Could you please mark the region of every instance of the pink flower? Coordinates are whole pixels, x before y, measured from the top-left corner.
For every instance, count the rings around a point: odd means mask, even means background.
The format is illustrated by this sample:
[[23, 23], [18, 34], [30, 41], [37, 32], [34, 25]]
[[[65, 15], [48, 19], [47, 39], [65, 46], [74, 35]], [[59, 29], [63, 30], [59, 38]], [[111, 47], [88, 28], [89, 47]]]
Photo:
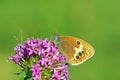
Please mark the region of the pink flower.
[[34, 66], [30, 69], [32, 72], [32, 77], [36, 79], [36, 80], [40, 80], [39, 79], [41, 75], [41, 73], [42, 67], [38, 67], [40, 66], [37, 64], [33, 65]]

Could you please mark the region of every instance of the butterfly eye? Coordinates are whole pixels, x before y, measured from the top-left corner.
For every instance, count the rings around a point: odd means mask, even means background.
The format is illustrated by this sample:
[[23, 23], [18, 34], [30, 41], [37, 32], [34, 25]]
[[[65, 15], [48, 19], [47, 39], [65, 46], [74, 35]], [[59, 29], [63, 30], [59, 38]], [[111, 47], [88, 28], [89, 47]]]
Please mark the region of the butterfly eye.
[[80, 41], [77, 41], [77, 44], [80, 45]]

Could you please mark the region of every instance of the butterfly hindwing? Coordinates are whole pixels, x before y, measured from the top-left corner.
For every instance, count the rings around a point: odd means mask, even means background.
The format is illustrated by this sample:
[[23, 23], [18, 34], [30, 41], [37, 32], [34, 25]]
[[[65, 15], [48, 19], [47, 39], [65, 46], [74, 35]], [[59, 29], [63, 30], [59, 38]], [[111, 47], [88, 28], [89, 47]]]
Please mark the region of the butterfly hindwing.
[[60, 51], [68, 60], [72, 65], [77, 65], [82, 63], [92, 56], [93, 56], [94, 52], [94, 50], [92, 46], [85, 41], [81, 39], [75, 37], [69, 36], [58, 36], [57, 39], [58, 48]]

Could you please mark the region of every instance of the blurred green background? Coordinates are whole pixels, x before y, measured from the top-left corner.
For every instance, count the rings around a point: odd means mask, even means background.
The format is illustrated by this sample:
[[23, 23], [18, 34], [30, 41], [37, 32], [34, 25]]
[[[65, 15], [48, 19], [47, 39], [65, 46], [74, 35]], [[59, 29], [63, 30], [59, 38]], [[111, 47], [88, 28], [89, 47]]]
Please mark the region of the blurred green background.
[[78, 66], [70, 66], [70, 70], [69, 70], [71, 77], [72, 80], [120, 80], [120, 27], [120, 1], [118, 0], [32, 0], [19, 0], [21, 1], [15, 0], [0, 0], [0, 80], [19, 80], [19, 76], [15, 76], [17, 75], [13, 74], [20, 71], [20, 67], [11, 62], [8, 62], [7, 59], [8, 56], [13, 54], [14, 53], [13, 49], [14, 47], [18, 42], [12, 37], [14, 36], [18, 37], [19, 41], [20, 39], [20, 29], [24, 30], [23, 31], [23, 39], [35, 37], [35, 38], [40, 37], [42, 36], [43, 38], [48, 37], [46, 38], [51, 38], [53, 37], [53, 33], [56, 32], [60, 34], [61, 35], [70, 35], [78, 37], [83, 39], [87, 41], [94, 46], [94, 47], [96, 51], [95, 55], [89, 60], [82, 64]]

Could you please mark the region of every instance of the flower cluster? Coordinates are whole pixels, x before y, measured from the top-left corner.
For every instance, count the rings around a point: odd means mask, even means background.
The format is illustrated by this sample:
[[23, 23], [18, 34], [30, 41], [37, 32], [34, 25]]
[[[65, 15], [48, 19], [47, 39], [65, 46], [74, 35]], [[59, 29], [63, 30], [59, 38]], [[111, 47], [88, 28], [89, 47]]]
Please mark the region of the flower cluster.
[[65, 57], [61, 54], [55, 46], [54, 43], [46, 39], [42, 40], [44, 39], [30, 39], [26, 40], [23, 44], [19, 44], [15, 47], [14, 51], [15, 49], [15, 53], [14, 55], [9, 57], [9, 59], [13, 61], [17, 64], [22, 67], [23, 71], [25, 71], [26, 75], [24, 78], [24, 80], [26, 80], [30, 78], [32, 78], [34, 80], [67, 80], [69, 79], [68, 66], [69, 66], [67, 61]]

